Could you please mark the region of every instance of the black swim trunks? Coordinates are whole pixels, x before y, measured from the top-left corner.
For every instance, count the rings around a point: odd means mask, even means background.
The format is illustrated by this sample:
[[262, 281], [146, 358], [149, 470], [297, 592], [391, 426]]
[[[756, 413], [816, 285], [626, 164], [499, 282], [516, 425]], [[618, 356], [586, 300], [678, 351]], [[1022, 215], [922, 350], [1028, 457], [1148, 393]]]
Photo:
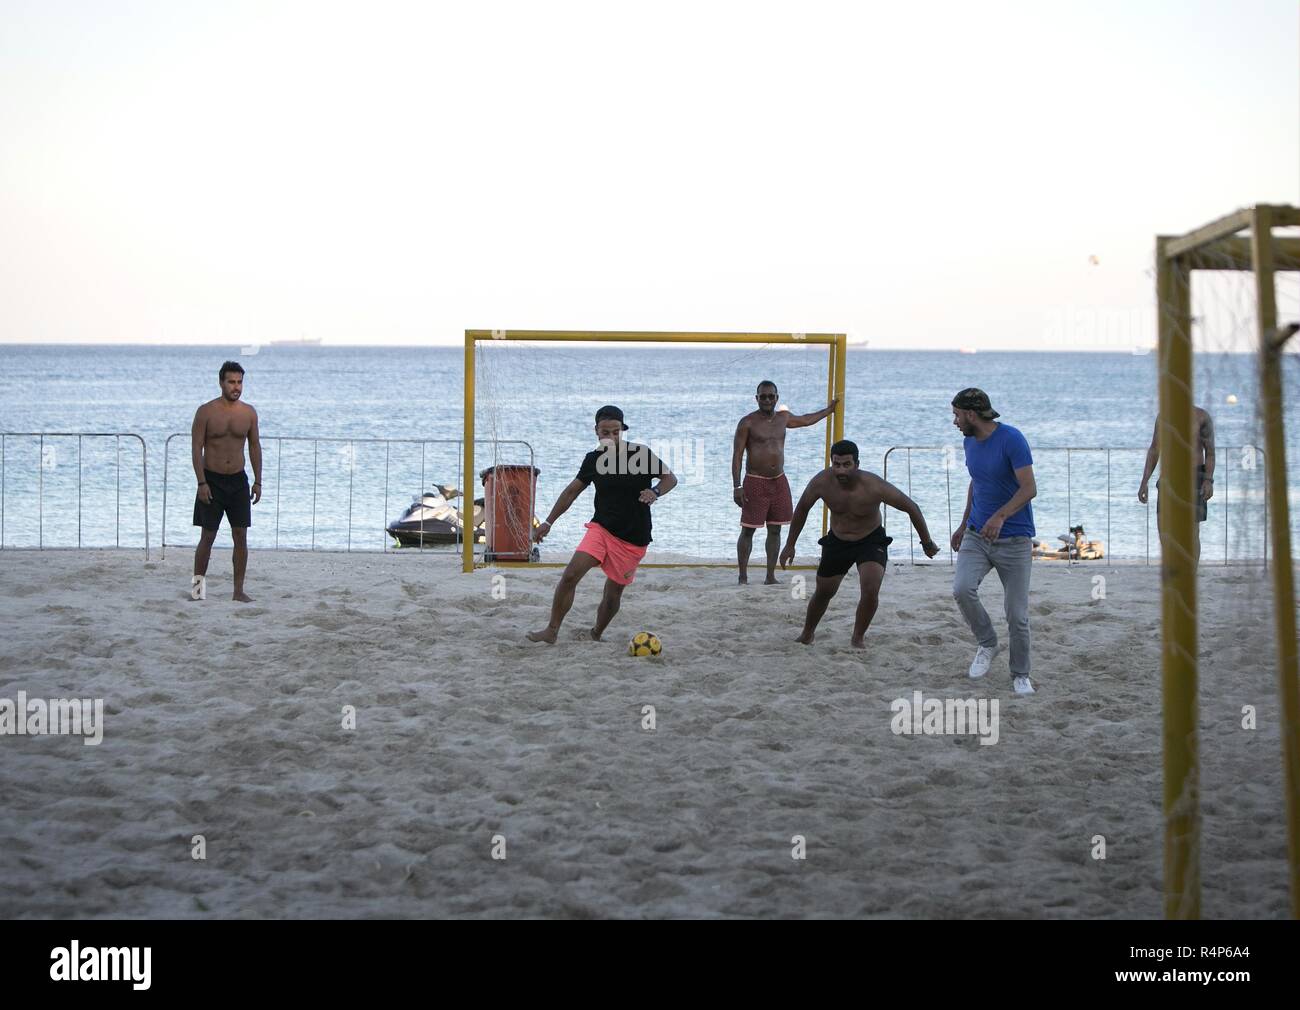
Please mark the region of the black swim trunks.
[[864, 562], [874, 562], [883, 568], [887, 566], [889, 545], [893, 539], [886, 535], [882, 524], [864, 538], [854, 541], [844, 541], [831, 532], [818, 541], [823, 549], [817, 573], [818, 577], [832, 577], [844, 575], [851, 567]]
[[[1205, 466], [1198, 466], [1195, 487], [1195, 492], [1197, 496], [1197, 522], [1205, 522], [1208, 518], [1208, 502], [1199, 494], [1207, 475]], [[1157, 514], [1160, 510], [1160, 483], [1158, 479], [1156, 483], [1157, 491]]]
[[227, 517], [230, 527], [251, 527], [251, 494], [247, 474], [242, 470], [232, 474], [222, 474], [204, 469], [204, 477], [211, 493], [211, 501], [208, 505], [200, 501], [197, 490], [193, 516], [193, 525], [209, 530], [219, 529], [223, 514]]

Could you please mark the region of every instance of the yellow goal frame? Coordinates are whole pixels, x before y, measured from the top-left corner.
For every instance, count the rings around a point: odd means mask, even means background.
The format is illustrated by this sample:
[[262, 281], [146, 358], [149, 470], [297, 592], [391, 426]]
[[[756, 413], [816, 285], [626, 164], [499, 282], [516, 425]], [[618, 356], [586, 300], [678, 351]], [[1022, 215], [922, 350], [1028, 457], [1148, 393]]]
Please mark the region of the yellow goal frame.
[[1300, 209], [1288, 206], [1261, 205], [1236, 211], [1183, 236], [1159, 236], [1156, 241], [1156, 274], [1159, 363], [1159, 444], [1166, 512], [1162, 526], [1162, 649], [1164, 789], [1164, 911], [1167, 918], [1200, 918], [1200, 846], [1196, 563], [1194, 559], [1195, 446], [1191, 281], [1195, 270], [1243, 270], [1255, 273], [1261, 416], [1264, 430], [1267, 503], [1273, 550], [1274, 613], [1281, 710], [1288, 862], [1293, 917], [1300, 918], [1300, 703], [1293, 562], [1290, 535], [1280, 354], [1293, 329], [1278, 330], [1274, 275], [1279, 270], [1300, 271], [1300, 238], [1273, 235], [1274, 228], [1300, 226]]
[[[477, 477], [474, 466], [476, 345], [480, 341], [510, 340], [529, 341], [635, 343], [765, 344], [820, 344], [828, 346], [828, 399], [839, 397], [832, 423], [827, 425], [825, 448], [828, 466], [830, 445], [843, 438], [847, 334], [813, 333], [771, 333], [615, 331], [494, 330], [466, 329], [464, 348], [464, 480], [470, 488]], [[466, 537], [463, 544], [462, 569], [466, 574], [474, 569], [473, 537]], [[663, 563], [642, 567], [697, 567], [696, 565]], [[555, 563], [539, 567], [558, 567]]]

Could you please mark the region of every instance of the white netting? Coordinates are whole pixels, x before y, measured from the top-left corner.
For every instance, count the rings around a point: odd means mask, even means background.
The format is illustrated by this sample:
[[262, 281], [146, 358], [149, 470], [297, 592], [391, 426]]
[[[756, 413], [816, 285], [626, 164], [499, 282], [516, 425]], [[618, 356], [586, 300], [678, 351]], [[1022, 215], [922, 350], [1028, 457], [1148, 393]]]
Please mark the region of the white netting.
[[[1278, 560], [1269, 527], [1263, 403], [1261, 399], [1256, 273], [1248, 269], [1229, 269], [1241, 265], [1242, 244], [1219, 244], [1201, 250], [1197, 261], [1210, 268], [1179, 272], [1175, 285], [1190, 285], [1194, 363], [1194, 401], [1213, 417], [1216, 452], [1213, 492], [1207, 503], [1207, 521], [1200, 523], [1201, 553], [1198, 582], [1198, 663], [1200, 794], [1203, 798], [1201, 858], [1207, 882], [1224, 867], [1243, 874], [1236, 852], [1248, 830], [1284, 835], [1279, 730], [1280, 712], [1274, 606], [1294, 607], [1295, 600], [1275, 601], [1269, 566]], [[1297, 348], [1294, 340], [1280, 362], [1286, 398], [1280, 408], [1288, 417], [1287, 483], [1300, 473], [1296, 418]], [[1278, 255], [1274, 288], [1279, 326], [1300, 318], [1300, 262]], [[1244, 889], [1285, 884], [1285, 864], [1279, 861], [1242, 876], [1234, 885]], [[1220, 801], [1238, 795], [1256, 823], [1251, 829]], [[1292, 539], [1297, 527], [1296, 498], [1290, 495]], [[1208, 893], [1202, 914], [1215, 915]], [[1195, 430], [1184, 435], [1195, 445]]]
[[[1202, 564], [1240, 563], [1260, 567], [1273, 552], [1267, 525], [1266, 466], [1259, 368], [1256, 277], [1252, 270], [1228, 269], [1238, 258], [1220, 246], [1210, 246], [1199, 255], [1202, 262], [1222, 265], [1223, 269], [1196, 269], [1178, 281], [1191, 286], [1195, 402], [1212, 416], [1217, 449], [1213, 493], [1206, 522], [1202, 524]], [[1300, 319], [1300, 273], [1294, 272], [1300, 263], [1278, 255], [1274, 289], [1279, 325]], [[1284, 386], [1295, 393], [1297, 349], [1293, 340], [1281, 360]], [[1294, 475], [1298, 458], [1293, 416], [1286, 471]]]
[[[595, 410], [608, 403], [622, 408], [628, 427], [626, 441], [649, 446], [678, 477], [679, 487], [653, 508], [653, 540], [646, 561], [697, 560], [734, 565], [740, 513], [732, 498], [731, 468], [733, 439], [740, 418], [756, 408], [754, 395], [759, 381], [773, 380], [779, 388], [779, 404], [800, 415], [826, 407], [831, 352], [826, 344], [774, 344], [612, 343], [494, 339], [478, 341], [476, 350], [474, 494], [483, 495], [480, 474], [490, 466], [529, 463], [528, 448], [511, 440], [529, 443], [538, 470], [534, 516], [544, 520], [563, 489], [575, 476], [585, 454], [597, 446], [594, 431]], [[810, 427], [789, 430], [786, 441], [786, 472], [795, 500], [811, 477], [825, 465], [827, 420]], [[593, 509], [594, 489], [588, 488], [557, 524], [540, 549], [541, 560], [565, 560], [580, 540]], [[808, 524], [820, 529], [820, 510]]]

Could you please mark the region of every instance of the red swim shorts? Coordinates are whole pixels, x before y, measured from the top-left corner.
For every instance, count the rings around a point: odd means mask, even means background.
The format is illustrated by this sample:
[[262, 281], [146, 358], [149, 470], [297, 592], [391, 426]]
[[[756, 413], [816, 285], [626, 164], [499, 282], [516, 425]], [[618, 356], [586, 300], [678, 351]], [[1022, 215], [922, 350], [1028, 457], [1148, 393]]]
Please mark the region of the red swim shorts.
[[771, 478], [747, 473], [744, 479], [745, 504], [742, 509], [741, 522], [742, 527], [757, 529], [769, 524], [786, 525], [793, 521], [793, 505], [789, 483], [784, 474]]
[[628, 586], [634, 579], [637, 567], [646, 554], [647, 547], [632, 544], [613, 535], [596, 522], [585, 523], [587, 531], [577, 550], [590, 555], [599, 561], [602, 570], [611, 581]]

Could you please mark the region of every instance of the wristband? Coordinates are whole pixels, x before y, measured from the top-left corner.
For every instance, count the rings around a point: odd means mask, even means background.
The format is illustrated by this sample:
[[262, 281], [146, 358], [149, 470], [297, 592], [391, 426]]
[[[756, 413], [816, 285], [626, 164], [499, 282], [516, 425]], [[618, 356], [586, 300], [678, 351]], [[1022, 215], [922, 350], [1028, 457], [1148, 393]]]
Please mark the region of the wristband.
[[203, 482], [199, 482], [197, 486], [200, 487], [207, 486], [207, 482]]

